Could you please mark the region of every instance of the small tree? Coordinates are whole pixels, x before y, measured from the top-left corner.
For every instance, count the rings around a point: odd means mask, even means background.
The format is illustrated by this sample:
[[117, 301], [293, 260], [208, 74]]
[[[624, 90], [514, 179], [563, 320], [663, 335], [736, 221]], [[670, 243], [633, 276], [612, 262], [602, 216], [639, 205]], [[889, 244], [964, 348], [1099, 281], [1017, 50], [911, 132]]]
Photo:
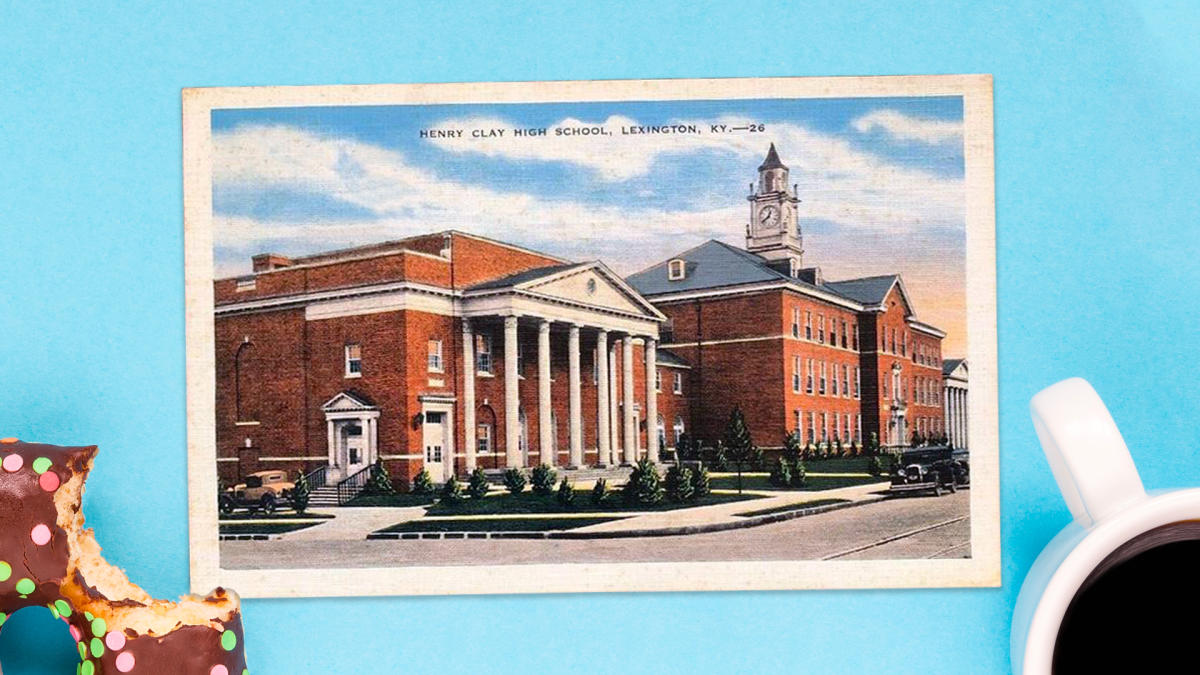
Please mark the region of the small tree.
[[803, 446], [798, 429], [785, 435], [783, 443], [783, 458], [791, 462], [795, 462], [801, 460], [803, 451]]
[[291, 492], [291, 501], [292, 507], [297, 514], [303, 514], [307, 509], [310, 499], [311, 491], [311, 487], [305, 473], [300, 471]]
[[462, 484], [458, 481], [456, 477], [452, 475], [444, 484], [441, 491], [440, 499], [442, 503], [449, 504], [455, 504], [459, 502], [463, 499], [463, 495]]
[[723, 440], [728, 449], [729, 457], [737, 471], [738, 492], [742, 493], [743, 485], [742, 475], [745, 468], [761, 462], [761, 451], [753, 444], [749, 430], [745, 422], [744, 415], [739, 407], [735, 407], [731, 413], [729, 421], [726, 426]]
[[389, 473], [382, 463], [382, 459], [378, 458], [371, 466], [367, 483], [364, 489], [364, 493], [372, 495], [389, 495], [395, 493], [395, 489], [390, 477]]
[[511, 494], [515, 495], [520, 493], [524, 490], [526, 483], [524, 472], [517, 468], [510, 468], [505, 472], [503, 481], [505, 487]]
[[635, 465], [628, 481], [624, 487], [624, 496], [627, 503], [649, 505], [661, 502], [664, 492], [659, 475], [656, 468], [647, 458], [643, 457]]
[[806, 445], [803, 454], [803, 458], [807, 460], [811, 460], [817, 458], [817, 449], [815, 445], [811, 440]]
[[913, 430], [911, 437], [911, 447], [919, 447], [923, 445], [925, 441], [924, 437], [922, 435], [918, 430]]
[[535, 494], [541, 497], [547, 497], [554, 493], [554, 490], [557, 476], [555, 470], [546, 464], [541, 464], [532, 471], [531, 485], [532, 490]]
[[573, 487], [569, 484], [568, 480], [565, 476], [559, 485], [556, 495], [557, 502], [564, 508], [571, 508], [574, 502], [575, 494]]
[[728, 454], [724, 442], [718, 438], [713, 451], [713, 466], [716, 471], [724, 472], [728, 470], [730, 464]]
[[608, 491], [606, 478], [600, 477], [596, 482], [590, 494], [590, 499], [593, 505], [598, 506], [602, 504], [607, 496]]
[[881, 454], [876, 454], [871, 457], [868, 466], [869, 473], [873, 476], [877, 477], [881, 475], [886, 471], [885, 460]]
[[665, 488], [667, 497], [673, 502], [680, 503], [690, 500], [694, 492], [692, 470], [677, 464], [668, 469], [665, 479]]
[[842, 442], [840, 439], [835, 439], [833, 444], [834, 446], [834, 457], [841, 457], [843, 454], [843, 450], [844, 450]]
[[856, 440], [851, 444], [852, 452], [853, 456], [861, 456], [863, 453], [863, 448], [861, 442]]
[[689, 435], [685, 433], [681, 433], [676, 443], [676, 460], [679, 461], [700, 459], [693, 454], [699, 450], [698, 444], [693, 444], [692, 440]]
[[776, 460], [769, 477], [769, 480], [772, 485], [779, 487], [790, 487], [792, 480], [792, 461], [781, 457]]
[[871, 432], [867, 441], [866, 450], [868, 455], [878, 455], [880, 451], [880, 444], [877, 432]]
[[692, 499], [699, 499], [708, 496], [711, 492], [710, 479], [707, 469], [703, 463], [700, 463], [696, 470], [692, 474]]
[[476, 467], [470, 476], [467, 491], [471, 498], [476, 499], [482, 499], [487, 495], [490, 489], [490, 484], [482, 467]]
[[429, 495], [433, 493], [435, 488], [430, 475], [427, 469], [422, 468], [413, 481], [411, 492], [416, 495]]
[[807, 472], [806, 467], [803, 461], [796, 461], [792, 467], [790, 485], [791, 487], [800, 488], [804, 487], [806, 483], [806, 478]]

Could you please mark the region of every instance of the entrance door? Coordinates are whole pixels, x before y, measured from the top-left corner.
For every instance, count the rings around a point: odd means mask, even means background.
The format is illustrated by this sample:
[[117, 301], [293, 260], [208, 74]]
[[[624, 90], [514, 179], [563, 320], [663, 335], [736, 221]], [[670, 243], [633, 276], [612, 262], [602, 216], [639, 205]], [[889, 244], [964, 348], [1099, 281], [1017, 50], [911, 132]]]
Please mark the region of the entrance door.
[[424, 465], [433, 480], [440, 482], [447, 479], [446, 465], [444, 459], [446, 436], [446, 413], [438, 411], [426, 411], [424, 415], [423, 434], [424, 456]]
[[342, 466], [345, 467], [345, 475], [349, 476], [363, 469], [367, 465], [365, 439], [362, 424], [356, 420], [350, 420], [339, 424], [340, 457]]

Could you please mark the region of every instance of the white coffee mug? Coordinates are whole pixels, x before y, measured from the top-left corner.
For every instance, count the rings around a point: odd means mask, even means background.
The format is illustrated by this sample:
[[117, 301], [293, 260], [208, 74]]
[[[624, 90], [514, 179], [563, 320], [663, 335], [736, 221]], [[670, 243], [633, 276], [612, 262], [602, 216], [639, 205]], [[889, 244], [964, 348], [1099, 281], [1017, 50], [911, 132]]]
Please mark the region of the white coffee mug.
[[1127, 541], [1157, 527], [1200, 518], [1200, 488], [1173, 490], [1147, 495], [1124, 440], [1102, 400], [1088, 382], [1076, 377], [1048, 387], [1031, 400], [1033, 422], [1055, 478], [1074, 519], [1043, 550], [1026, 576], [1014, 612], [1011, 637], [1011, 657], [1014, 674], [1041, 675], [1051, 673], [1055, 644], [1064, 615], [1082, 584], [1102, 561]]

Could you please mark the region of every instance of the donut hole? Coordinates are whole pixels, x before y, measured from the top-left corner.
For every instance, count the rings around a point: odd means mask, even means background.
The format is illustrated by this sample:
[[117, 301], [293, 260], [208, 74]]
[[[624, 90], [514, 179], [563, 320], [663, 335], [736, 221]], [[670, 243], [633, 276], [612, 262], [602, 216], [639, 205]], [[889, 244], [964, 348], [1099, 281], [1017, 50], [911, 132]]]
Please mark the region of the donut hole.
[[57, 674], [73, 672], [80, 661], [77, 646], [66, 623], [55, 618], [48, 608], [37, 606], [23, 608], [8, 616], [0, 632], [0, 664], [6, 671]]

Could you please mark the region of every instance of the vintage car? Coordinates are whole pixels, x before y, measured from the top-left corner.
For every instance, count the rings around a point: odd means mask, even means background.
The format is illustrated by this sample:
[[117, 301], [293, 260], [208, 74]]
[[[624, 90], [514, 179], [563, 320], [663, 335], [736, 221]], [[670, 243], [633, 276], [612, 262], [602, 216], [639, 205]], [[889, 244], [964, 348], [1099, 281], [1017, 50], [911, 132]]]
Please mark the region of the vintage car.
[[240, 508], [248, 509], [251, 513], [260, 511], [269, 514], [281, 506], [290, 506], [291, 493], [295, 486], [284, 471], [259, 471], [246, 476], [242, 482], [225, 490], [219, 497], [219, 509], [222, 514], [229, 514]]
[[939, 497], [944, 491], [954, 492], [960, 487], [969, 487], [969, 455], [967, 450], [944, 447], [925, 447], [904, 451], [892, 473], [890, 491], [893, 495], [928, 491]]

